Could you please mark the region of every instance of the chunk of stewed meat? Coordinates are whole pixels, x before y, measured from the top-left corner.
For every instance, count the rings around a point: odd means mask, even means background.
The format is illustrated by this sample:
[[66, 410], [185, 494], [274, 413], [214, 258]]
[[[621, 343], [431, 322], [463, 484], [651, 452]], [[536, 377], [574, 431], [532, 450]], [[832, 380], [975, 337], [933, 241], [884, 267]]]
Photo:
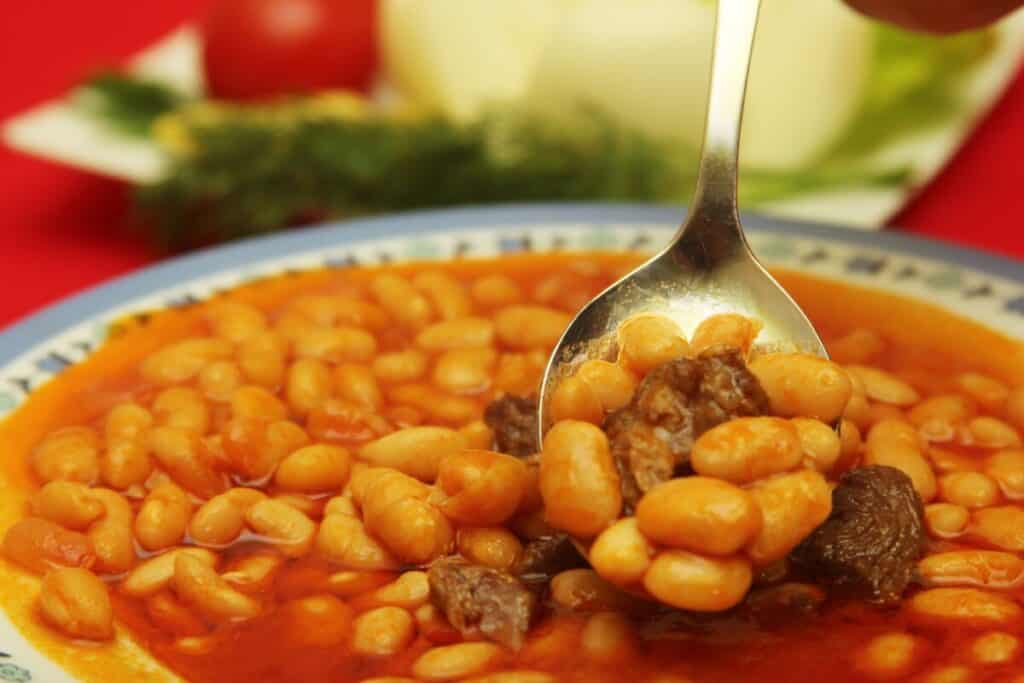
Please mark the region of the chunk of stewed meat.
[[537, 420], [538, 404], [535, 397], [521, 397], [506, 395], [491, 402], [486, 408], [484, 414], [484, 421], [493, 430], [495, 447], [500, 452], [519, 457], [526, 457], [539, 451], [538, 439], [538, 424]]
[[716, 350], [706, 352], [695, 359], [677, 359], [656, 367], [643, 378], [629, 404], [608, 416], [603, 425], [620, 473], [624, 503], [631, 510], [643, 494], [658, 484], [672, 478], [687, 461], [695, 439], [707, 430], [732, 418], [765, 414], [769, 407], [769, 400], [757, 379], [747, 368], [740, 352], [736, 350]]
[[852, 470], [844, 475], [832, 495], [832, 512], [829, 518], [794, 550], [791, 558], [795, 565], [819, 582], [828, 585], [837, 593], [870, 601], [880, 605], [892, 605], [897, 603], [911, 579], [917, 561], [926, 549], [923, 506], [910, 478], [899, 469], [885, 466], [868, 466]]
[[513, 568], [513, 573], [529, 584], [546, 584], [550, 578], [563, 571], [587, 566], [586, 562], [567, 534], [560, 533], [534, 539], [525, 544], [523, 551]]
[[427, 572], [433, 605], [445, 614], [449, 622], [465, 636], [476, 633], [514, 650], [520, 649], [536, 609], [537, 598], [525, 585], [509, 573], [491, 568], [470, 564], [459, 558], [447, 558], [434, 563]]

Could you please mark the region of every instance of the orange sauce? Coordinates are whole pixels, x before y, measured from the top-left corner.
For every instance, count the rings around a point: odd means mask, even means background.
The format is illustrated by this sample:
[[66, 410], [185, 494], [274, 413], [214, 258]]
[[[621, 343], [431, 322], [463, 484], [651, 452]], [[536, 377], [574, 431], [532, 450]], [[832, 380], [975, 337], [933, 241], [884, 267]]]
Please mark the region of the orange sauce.
[[[985, 669], [970, 661], [969, 645], [979, 630], [914, 627], [902, 609], [883, 611], [861, 604], [829, 603], [820, 614], [789, 619], [762, 627], [723, 618], [694, 627], [660, 628], [640, 622], [633, 654], [614, 662], [593, 661], [575, 639], [587, 616], [551, 611], [532, 631], [524, 651], [507, 657], [507, 667], [550, 671], [565, 681], [646, 681], [656, 673], [675, 673], [703, 683], [738, 683], [742, 681], [840, 683], [865, 680], [854, 664], [856, 652], [874, 635], [900, 630], [919, 635], [926, 644], [915, 656], [915, 671], [926, 671], [943, 664], [964, 664], [974, 671], [972, 680], [1011, 680], [1013, 673], [1024, 673], [1024, 654], [1020, 664]], [[151, 624], [142, 605], [112, 590], [121, 636], [115, 644], [88, 647], [86, 658], [80, 648], [41, 626], [32, 606], [37, 581], [9, 563], [0, 562], [0, 604], [35, 645], [70, 671], [88, 680], [155, 680], [156, 675], [129, 643], [135, 641], [171, 670], [196, 683], [226, 683], [255, 681], [353, 683], [375, 676], [407, 675], [414, 659], [433, 644], [421, 636], [399, 655], [376, 659], [354, 656], [345, 646], [321, 647], [297, 644], [277, 610], [248, 622], [221, 627], [213, 650], [202, 654], [183, 654], [173, 646], [173, 638]], [[779, 277], [806, 310], [828, 342], [858, 327], [875, 330], [889, 343], [883, 356], [872, 362], [912, 382], [924, 395], [948, 390], [950, 378], [960, 371], [980, 371], [1013, 385], [1024, 383], [1024, 349], [1020, 343], [922, 302], [785, 271]], [[204, 331], [206, 323], [195, 309], [155, 313], [144, 323], [127, 319], [96, 354], [41, 388], [15, 414], [0, 425], [4, 456], [0, 466], [0, 531], [23, 515], [26, 497], [36, 485], [27, 467], [29, 450], [41, 437], [57, 427], [95, 421], [118, 401], [152, 394], [133, 370], [144, 356], [170, 341]], [[439, 266], [462, 280], [499, 271], [517, 280], [528, 291], [551, 274], [564, 273], [564, 296], [582, 303], [637, 258], [633, 255], [586, 255], [586, 261], [601, 267], [578, 274], [567, 267], [581, 256], [539, 255], [506, 257], [497, 262], [459, 261]], [[377, 269], [355, 269], [286, 276], [244, 286], [230, 295], [272, 312], [300, 293], [361, 291]], [[319, 560], [308, 558], [289, 564], [264, 598], [269, 603], [321, 592], [330, 568]], [[393, 331], [379, 339], [382, 351], [407, 343], [404, 333]], [[1024, 625], [1016, 623], [1005, 629], [1024, 639]], [[964, 456], [979, 457], [982, 451], [950, 447]], [[399, 266], [400, 272], [416, 272], [422, 265]], [[238, 546], [227, 551], [228, 555], [245, 551]], [[481, 395], [481, 406], [491, 397]]]

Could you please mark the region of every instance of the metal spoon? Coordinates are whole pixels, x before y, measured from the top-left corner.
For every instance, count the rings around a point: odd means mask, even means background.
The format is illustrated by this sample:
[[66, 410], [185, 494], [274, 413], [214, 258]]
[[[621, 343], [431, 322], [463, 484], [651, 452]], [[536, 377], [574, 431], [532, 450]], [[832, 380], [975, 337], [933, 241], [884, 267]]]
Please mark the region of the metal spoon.
[[664, 250], [605, 290], [580, 311], [561, 338], [549, 360], [543, 380], [539, 405], [539, 426], [541, 438], [547, 425], [546, 406], [554, 384], [581, 361], [599, 354], [623, 321], [642, 312], [670, 316], [688, 336], [702, 320], [716, 313], [733, 312], [760, 320], [764, 326], [758, 338], [758, 346], [803, 351], [827, 358], [826, 350], [806, 315], [754, 256], [741, 227], [737, 204], [738, 149], [745, 91], [760, 0], [718, 0], [713, 61], [705, 131], [696, 192], [684, 223]]

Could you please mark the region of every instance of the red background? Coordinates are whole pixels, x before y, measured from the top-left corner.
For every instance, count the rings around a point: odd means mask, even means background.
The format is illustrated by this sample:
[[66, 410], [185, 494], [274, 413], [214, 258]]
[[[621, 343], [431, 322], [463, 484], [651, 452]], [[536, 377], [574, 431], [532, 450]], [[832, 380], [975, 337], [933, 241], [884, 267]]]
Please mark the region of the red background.
[[[0, 296], [0, 327], [64, 296], [160, 258], [131, 226], [130, 191], [122, 184], [30, 158], [0, 147], [0, 255], [5, 286]], [[61, 93], [98, 66], [112, 64], [141, 49], [202, 10], [209, 0], [91, 0], [87, 2], [43, 2], [6, 2], [0, 26], [0, 120]], [[893, 222], [908, 231], [1024, 258], [1024, 169], [1024, 71], [942, 176]]]

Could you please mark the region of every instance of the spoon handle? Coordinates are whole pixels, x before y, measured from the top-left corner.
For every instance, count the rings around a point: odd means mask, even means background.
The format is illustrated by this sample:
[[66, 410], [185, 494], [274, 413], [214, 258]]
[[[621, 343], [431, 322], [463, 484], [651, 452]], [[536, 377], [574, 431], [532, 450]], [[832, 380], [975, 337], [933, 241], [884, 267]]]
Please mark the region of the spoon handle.
[[746, 244], [738, 218], [737, 198], [738, 152], [746, 85], [761, 0], [718, 0], [711, 79], [702, 151], [696, 191], [690, 210], [690, 216], [677, 236], [677, 240], [704, 242], [710, 237], [719, 245], [726, 241], [739, 245]]

